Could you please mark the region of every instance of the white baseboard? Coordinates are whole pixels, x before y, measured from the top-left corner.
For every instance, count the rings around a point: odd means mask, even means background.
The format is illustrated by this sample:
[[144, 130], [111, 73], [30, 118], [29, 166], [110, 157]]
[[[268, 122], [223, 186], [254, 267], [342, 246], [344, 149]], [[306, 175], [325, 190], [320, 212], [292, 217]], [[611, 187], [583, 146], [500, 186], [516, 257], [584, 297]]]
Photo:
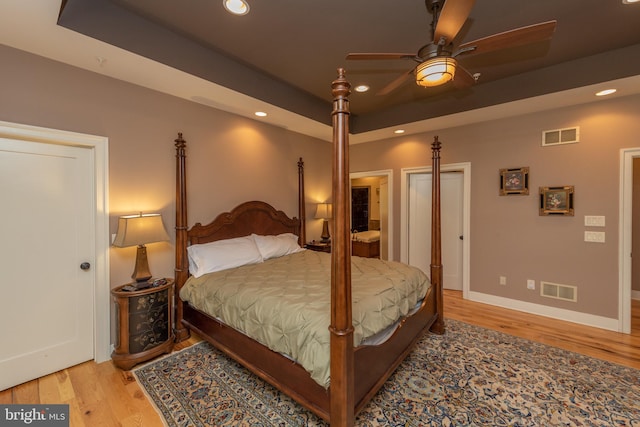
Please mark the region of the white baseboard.
[[506, 298], [477, 292], [469, 291], [468, 295], [468, 299], [474, 301], [502, 307], [515, 310], [556, 319], [600, 328], [618, 332], [620, 327], [618, 319], [604, 317], [563, 309]]
[[640, 291], [634, 290], [632, 290], [631, 294], [631, 298], [633, 299], [640, 300]]

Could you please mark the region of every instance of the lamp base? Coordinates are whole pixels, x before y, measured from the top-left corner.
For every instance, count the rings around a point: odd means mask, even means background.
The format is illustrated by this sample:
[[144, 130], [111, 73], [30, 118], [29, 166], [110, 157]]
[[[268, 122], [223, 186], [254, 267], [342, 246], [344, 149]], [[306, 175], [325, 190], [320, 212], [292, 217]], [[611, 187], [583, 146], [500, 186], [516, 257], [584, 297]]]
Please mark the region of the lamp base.
[[136, 282], [145, 282], [149, 280], [152, 276], [149, 269], [147, 254], [146, 245], [138, 245], [137, 249], [136, 260], [135, 268], [131, 277]]
[[329, 243], [330, 241], [330, 237], [328, 225], [328, 220], [325, 219], [323, 222], [323, 227], [321, 237], [321, 242], [324, 243]]

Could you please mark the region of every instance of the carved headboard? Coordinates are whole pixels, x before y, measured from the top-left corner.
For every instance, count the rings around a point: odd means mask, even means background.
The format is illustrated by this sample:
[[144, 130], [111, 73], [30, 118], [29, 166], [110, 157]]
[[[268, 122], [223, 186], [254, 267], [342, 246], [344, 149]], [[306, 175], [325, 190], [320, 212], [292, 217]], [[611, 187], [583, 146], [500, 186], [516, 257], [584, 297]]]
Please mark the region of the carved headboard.
[[229, 212], [221, 213], [210, 223], [206, 225], [196, 224], [188, 231], [188, 238], [191, 244], [198, 244], [211, 242], [219, 240], [245, 236], [254, 233], [260, 235], [276, 235], [284, 233], [292, 233], [300, 236], [301, 221], [297, 218], [290, 218], [282, 211], [277, 210], [267, 203], [260, 201], [249, 201], [239, 205]]

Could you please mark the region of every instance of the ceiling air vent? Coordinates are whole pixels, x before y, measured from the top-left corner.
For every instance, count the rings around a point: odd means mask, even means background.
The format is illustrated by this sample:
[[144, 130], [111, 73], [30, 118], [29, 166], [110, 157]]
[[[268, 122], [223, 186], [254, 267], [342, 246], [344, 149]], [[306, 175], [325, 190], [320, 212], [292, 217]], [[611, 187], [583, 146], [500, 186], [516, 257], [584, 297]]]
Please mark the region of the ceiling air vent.
[[575, 143], [579, 142], [579, 127], [570, 128], [551, 130], [543, 131], [542, 138], [542, 146], [548, 146], [566, 144]]

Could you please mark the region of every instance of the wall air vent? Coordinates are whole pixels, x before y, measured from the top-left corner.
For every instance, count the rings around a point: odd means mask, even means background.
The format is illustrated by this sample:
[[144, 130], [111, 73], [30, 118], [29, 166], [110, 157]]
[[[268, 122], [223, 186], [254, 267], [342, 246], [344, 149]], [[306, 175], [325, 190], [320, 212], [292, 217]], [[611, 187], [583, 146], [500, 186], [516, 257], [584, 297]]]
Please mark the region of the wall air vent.
[[577, 302], [577, 287], [575, 286], [567, 285], [541, 281], [540, 283], [541, 285], [540, 290], [541, 296], [573, 302]]
[[570, 128], [551, 130], [543, 131], [542, 138], [542, 146], [547, 146], [567, 144], [575, 143], [579, 142], [579, 127]]

